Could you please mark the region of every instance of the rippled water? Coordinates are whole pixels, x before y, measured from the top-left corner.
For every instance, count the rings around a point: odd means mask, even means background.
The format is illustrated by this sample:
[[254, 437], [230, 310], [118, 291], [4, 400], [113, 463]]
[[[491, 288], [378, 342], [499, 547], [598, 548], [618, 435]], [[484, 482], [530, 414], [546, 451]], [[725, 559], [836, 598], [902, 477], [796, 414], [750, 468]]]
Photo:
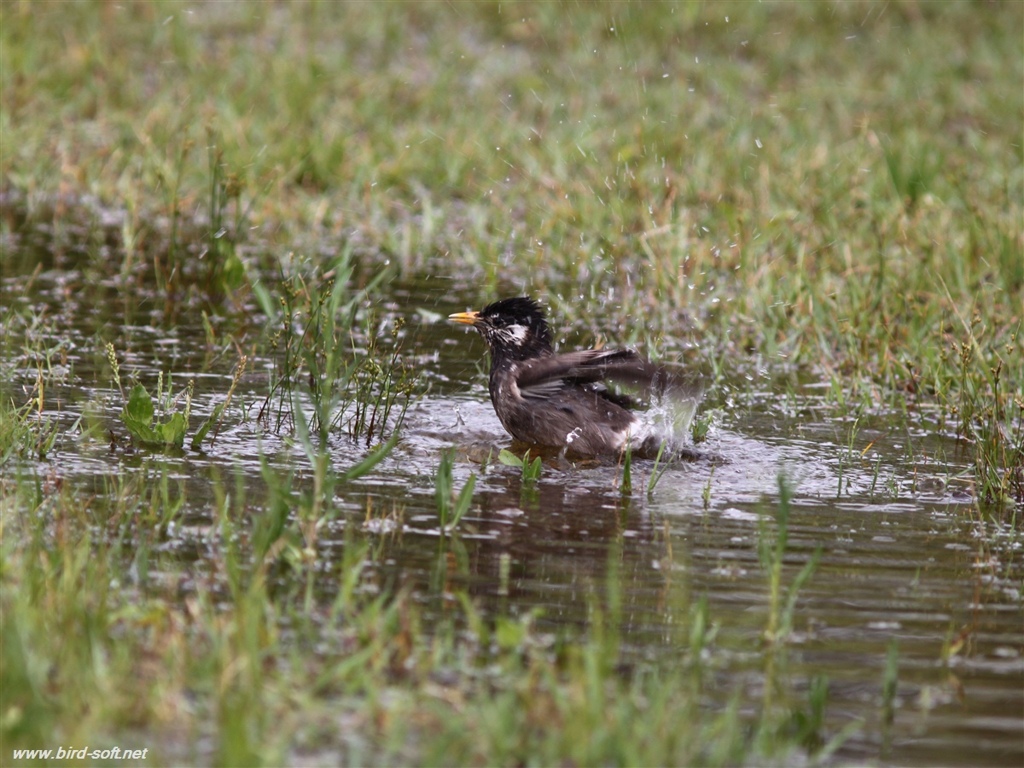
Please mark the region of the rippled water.
[[[768, 613], [768, 582], [757, 556], [762, 520], [777, 504], [780, 473], [794, 488], [787, 563], [789, 578], [820, 547], [819, 568], [799, 594], [788, 671], [798, 683], [823, 674], [830, 680], [829, 717], [836, 729], [858, 718], [867, 724], [840, 752], [844, 760], [877, 759], [882, 677], [889, 644], [897, 639], [900, 663], [896, 718], [886, 759], [899, 764], [1020, 765], [1024, 759], [1024, 571], [1020, 535], [981, 518], [971, 502], [968, 466], [952, 437], [935, 432], [908, 435], [904, 420], [880, 411], [854, 422], [837, 418], [817, 382], [788, 382], [780, 395], [769, 377], [710, 390], [704, 406], [720, 412], [698, 458], [668, 468], [650, 495], [644, 492], [652, 463], [636, 461], [633, 494], [622, 495], [616, 462], [547, 462], [536, 487], [524, 487], [519, 470], [486, 459], [510, 444], [487, 399], [482, 342], [435, 319], [474, 304], [471, 294], [440, 295], [432, 286], [396, 285], [381, 308], [406, 319], [404, 355], [422, 370], [428, 392], [411, 406], [398, 448], [368, 476], [339, 488], [336, 501], [344, 514], [325, 531], [324, 551], [341, 551], [348, 527], [358, 529], [381, 547], [367, 584], [377, 589], [411, 588], [427, 608], [441, 610], [454, 585], [464, 587], [485, 611], [521, 614], [538, 608], [541, 627], [585, 626], [612, 567], [621, 583], [626, 656], [636, 660], [678, 654], [678, 627], [685, 619], [678, 595], [705, 596], [716, 625], [720, 702], [740, 690], [756, 694], [763, 681], [761, 646]], [[45, 412], [62, 430], [53, 452], [35, 468], [99, 492], [105, 477], [164, 474], [179, 486], [188, 508], [167, 547], [188, 560], [210, 556], [202, 538], [213, 517], [212, 476], [241, 473], [255, 500], [261, 495], [260, 456], [304, 482], [305, 458], [255, 421], [266, 394], [270, 362], [256, 358], [240, 384], [222, 432], [201, 451], [159, 456], [129, 448], [117, 416], [121, 406], [105, 363], [104, 341], [116, 343], [123, 371], [154, 385], [158, 371], [176, 371], [175, 391], [195, 379], [194, 421], [206, 416], [225, 397], [238, 356], [234, 342], [247, 349], [258, 328], [212, 318], [212, 342], [198, 317], [186, 317], [167, 329], [152, 321], [161, 307], [125, 298], [124, 286], [99, 285], [104, 302], [83, 293], [89, 277], [66, 269], [3, 276], [2, 302], [31, 311], [37, 327], [5, 328], [2, 390], [18, 402], [34, 385], [38, 358], [10, 340], [27, 338], [44, 353], [49, 377]], [[433, 479], [442, 449], [457, 448], [456, 486], [478, 474], [473, 506], [459, 528], [457, 562], [439, 561]], [[332, 445], [339, 470], [361, 458], [362, 448], [337, 435]], [[964, 647], [944, 661], [944, 649], [963, 636]]]

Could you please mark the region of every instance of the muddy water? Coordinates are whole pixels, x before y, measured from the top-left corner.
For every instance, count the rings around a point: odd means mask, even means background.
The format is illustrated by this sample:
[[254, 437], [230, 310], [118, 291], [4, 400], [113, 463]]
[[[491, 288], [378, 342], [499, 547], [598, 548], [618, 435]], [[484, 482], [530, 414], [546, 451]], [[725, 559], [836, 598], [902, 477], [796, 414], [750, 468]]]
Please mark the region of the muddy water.
[[[1024, 760], [1024, 615], [1021, 535], [984, 521], [971, 503], [968, 467], [953, 438], [937, 429], [909, 432], [902, 417], [875, 410], [855, 423], [836, 414], [816, 381], [739, 376], [710, 389], [704, 407], [720, 411], [714, 428], [696, 459], [669, 468], [647, 495], [651, 462], [636, 462], [633, 494], [623, 495], [615, 462], [549, 462], [535, 486], [524, 486], [519, 470], [485, 459], [510, 443], [487, 401], [483, 344], [436, 317], [474, 304], [478, 296], [422, 285], [392, 285], [381, 312], [406, 318], [404, 355], [421, 370], [427, 392], [410, 407], [400, 444], [370, 475], [339, 488], [336, 501], [342, 513], [324, 532], [323, 557], [339, 552], [352, 532], [375, 543], [366, 589], [411, 588], [428, 613], [445, 610], [455, 590], [468, 592], [486, 614], [537, 612], [541, 628], [586, 627], [614, 569], [621, 589], [621, 629], [627, 660], [638, 663], [678, 655], [689, 604], [703, 596], [718, 632], [712, 650], [720, 704], [740, 692], [742, 701], [759, 701], [763, 682], [762, 636], [768, 617], [768, 581], [757, 557], [762, 521], [777, 506], [779, 474], [789, 477], [793, 492], [787, 579], [820, 547], [821, 562], [797, 603], [786, 668], [799, 693], [816, 674], [829, 678], [829, 727], [834, 731], [856, 720], [865, 724], [840, 752], [841, 759], [913, 764], [1020, 765]], [[260, 330], [241, 313], [226, 321], [211, 317], [213, 339], [193, 312], [164, 327], [159, 302], [139, 298], [114, 281], [98, 284], [72, 269], [4, 270], [3, 306], [21, 308], [28, 322], [5, 312], [2, 395], [23, 403], [41, 359], [50, 381], [45, 408], [62, 431], [52, 453], [35, 468], [97, 491], [110, 476], [168, 477], [187, 504], [168, 551], [180, 551], [183, 562], [213, 556], [201, 539], [213, 513], [212, 477], [243, 476], [252, 508], [259, 508], [261, 454], [300, 484], [308, 473], [304, 456], [257, 422], [256, 414], [267, 393], [270, 360], [254, 357], [221, 432], [203, 451], [161, 456], [129, 448], [117, 416], [122, 403], [111, 382], [103, 345], [114, 341], [125, 377], [135, 375], [152, 388], [159, 371], [175, 371], [175, 392], [195, 378], [194, 420], [198, 421], [226, 396], [239, 347], [249, 351]], [[432, 480], [442, 450], [456, 448], [456, 486], [477, 474], [473, 506], [441, 556]], [[900, 666], [895, 722], [889, 731], [881, 726], [881, 691], [886, 652], [897, 640]], [[331, 443], [339, 470], [361, 457], [361, 448], [339, 434]], [[943, 653], [963, 636], [959, 653]]]

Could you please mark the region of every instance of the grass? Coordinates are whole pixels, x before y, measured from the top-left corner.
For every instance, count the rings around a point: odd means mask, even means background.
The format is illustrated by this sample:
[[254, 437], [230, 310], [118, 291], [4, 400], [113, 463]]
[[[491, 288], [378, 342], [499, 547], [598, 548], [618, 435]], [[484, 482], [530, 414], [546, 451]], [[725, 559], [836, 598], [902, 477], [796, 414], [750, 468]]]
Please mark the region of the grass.
[[[31, 394], [0, 389], [3, 747], [91, 743], [151, 746], [161, 762], [282, 763], [301, 757], [351, 763], [731, 764], [827, 757], [836, 746], [823, 726], [827, 681], [814, 682], [804, 702], [785, 692], [785, 642], [812, 558], [786, 589], [786, 490], [774, 530], [761, 530], [768, 599], [765, 699], [702, 707], [715, 670], [714, 621], [704, 601], [678, 598], [679, 663], [625, 673], [611, 575], [583, 635], [549, 636], [528, 616], [484, 616], [468, 594], [458, 594], [449, 620], [432, 625], [408, 590], [372, 593], [375, 540], [348, 531], [339, 564], [325, 557], [327, 529], [340, 517], [335, 491], [369, 472], [396, 448], [407, 403], [421, 390], [403, 361], [401, 326], [381, 327], [380, 298], [389, 279], [441, 274], [483, 301], [513, 289], [543, 296], [574, 339], [614, 338], [710, 371], [708, 411], [742, 412], [765, 380], [827, 382], [829, 415], [853, 423], [841, 468], [856, 460], [856, 427], [870, 417], [907, 433], [907, 455], [917, 456], [913, 434], [955, 435], [979, 511], [1016, 525], [1024, 498], [1024, 148], [1024, 7], [1020, 3], [784, 4], [346, 3], [0, 3], [1, 277], [64, 270], [69, 293], [110, 286], [128, 305], [153, 307], [143, 322], [168, 327], [201, 312], [211, 357], [231, 357], [236, 385], [250, 357], [224, 329], [244, 328], [245, 341], [273, 360], [257, 425], [289, 436], [303, 466], [291, 475], [263, 461], [266, 500], [254, 501], [227, 476], [212, 482], [206, 564], [186, 599], [177, 599], [178, 560], [161, 545], [173, 526], [189, 528], [182, 491], [155, 460], [142, 480], [112, 475], [88, 492], [34, 466], [61, 438], [43, 403], [81, 361], [53, 318], [3, 306], [0, 366], [34, 372]], [[445, 529], [473, 505], [474, 479], [455, 496], [448, 455], [436, 475], [438, 513]], [[325, 451], [340, 438], [366, 453], [335, 469]], [[444, 578], [459, 549], [456, 534], [439, 552], [436, 570]], [[521, 461], [523, 493], [535, 493], [541, 463]], [[891, 711], [898, 665], [894, 650], [884, 677], [885, 706]], [[898, 485], [876, 462], [872, 493]], [[632, 492], [638, 466], [624, 463], [621, 490]], [[179, 412], [155, 384], [168, 420]], [[231, 400], [211, 418], [214, 440]]]
[[442, 455], [435, 478], [435, 494], [440, 534], [445, 536], [457, 527], [461, 519], [469, 509], [472, 501], [472, 496], [476, 481], [476, 476], [472, 473], [463, 487], [456, 492], [453, 475], [453, 469], [455, 458], [453, 449], [448, 449]]
[[769, 618], [765, 636], [768, 642], [775, 643], [788, 637], [792, 630], [794, 610], [799, 590], [813, 574], [820, 558], [820, 548], [807, 560], [792, 582], [783, 604], [782, 584], [784, 560], [787, 550], [792, 495], [793, 491], [784, 477], [779, 477], [779, 504], [775, 510], [774, 531], [768, 532], [766, 520], [762, 517], [758, 555], [762, 566], [769, 574]]
[[354, 269], [351, 253], [347, 248], [326, 270], [314, 268], [309, 274], [297, 273], [274, 295], [261, 281], [254, 281], [253, 291], [267, 322], [266, 339], [276, 364], [269, 391], [259, 413], [259, 421], [275, 432], [290, 426], [306, 401], [312, 407], [308, 426], [317, 436], [321, 450], [327, 443], [329, 433], [339, 428], [367, 447], [399, 428], [416, 387], [415, 375], [405, 367], [401, 357], [401, 320], [393, 322], [388, 342], [382, 342], [376, 330], [370, 297], [390, 275], [386, 269], [378, 270], [364, 287], [356, 288], [352, 285]]
[[[456, 614], [423, 636], [421, 611], [408, 593], [374, 596], [362, 589], [375, 557], [368, 541], [350, 539], [333, 578], [333, 598], [312, 599], [303, 578], [277, 588], [273, 574], [284, 568], [313, 574], [322, 555], [307, 523], [330, 514], [330, 489], [317, 483], [315, 495], [294, 493], [289, 479], [268, 474], [272, 498], [261, 515], [240, 515], [248, 503], [241, 489], [214, 488], [217, 570], [203, 575], [188, 601], [169, 600], [161, 575], [170, 562], [161, 542], [170, 526], [181, 525], [186, 501], [164, 473], [145, 483], [111, 478], [105, 492], [84, 505], [76, 492], [40, 488], [35, 482], [4, 480], [3, 505], [48, 513], [4, 518], [4, 750], [60, 743], [148, 747], [158, 763], [282, 764], [302, 755], [320, 761], [330, 754], [355, 764], [513, 763], [570, 760], [579, 763], [732, 765], [742, 761], [781, 760], [812, 742], [779, 736], [796, 718], [820, 735], [824, 692], [809, 707], [789, 697], [771, 702], [752, 721], [730, 707], [716, 714], [699, 706], [717, 650], [706, 600], [681, 608], [679, 660], [656, 673], [643, 665], [622, 676], [621, 603], [613, 548], [605, 594], [593, 594], [592, 628], [583, 639], [546, 634], [535, 627], [533, 615], [484, 619], [466, 593]], [[768, 680], [772, 691], [786, 686], [785, 680]], [[773, 658], [786, 652], [781, 643], [768, 652]]]

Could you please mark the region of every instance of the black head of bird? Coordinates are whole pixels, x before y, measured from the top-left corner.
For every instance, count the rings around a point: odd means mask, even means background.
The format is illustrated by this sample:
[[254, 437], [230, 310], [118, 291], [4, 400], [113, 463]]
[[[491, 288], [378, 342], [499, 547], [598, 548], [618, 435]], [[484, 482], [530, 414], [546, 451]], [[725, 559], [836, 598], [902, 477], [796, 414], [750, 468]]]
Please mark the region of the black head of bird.
[[481, 333], [490, 348], [493, 360], [500, 362], [506, 360], [523, 360], [552, 353], [551, 334], [542, 310], [533, 299], [526, 297], [517, 297], [497, 301], [488, 305], [482, 311], [451, 314], [449, 319], [459, 323], [471, 325]]
[[[661, 395], [674, 388], [673, 376], [662, 368], [652, 365], [632, 349], [593, 349], [557, 354], [553, 350], [550, 330], [541, 307], [530, 297], [518, 297], [499, 300], [478, 311], [451, 314], [449, 320], [474, 327], [485, 338], [491, 353], [489, 393], [498, 418], [512, 436], [523, 443], [564, 448], [577, 455], [600, 455], [621, 452], [628, 443], [642, 454], [656, 452], [662, 441], [634, 412], [638, 402], [606, 385], [613, 383], [640, 392], [642, 396]], [[687, 385], [687, 399], [696, 404], [692, 386]]]

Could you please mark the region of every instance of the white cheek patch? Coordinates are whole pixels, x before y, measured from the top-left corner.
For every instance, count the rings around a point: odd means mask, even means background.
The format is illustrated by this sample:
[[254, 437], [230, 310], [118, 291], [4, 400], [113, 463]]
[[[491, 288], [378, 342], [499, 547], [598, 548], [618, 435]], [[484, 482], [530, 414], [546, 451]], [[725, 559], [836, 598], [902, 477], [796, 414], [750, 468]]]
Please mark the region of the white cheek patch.
[[529, 328], [526, 326], [518, 324], [514, 324], [503, 329], [503, 333], [508, 337], [511, 342], [518, 346], [523, 344], [529, 332]]

